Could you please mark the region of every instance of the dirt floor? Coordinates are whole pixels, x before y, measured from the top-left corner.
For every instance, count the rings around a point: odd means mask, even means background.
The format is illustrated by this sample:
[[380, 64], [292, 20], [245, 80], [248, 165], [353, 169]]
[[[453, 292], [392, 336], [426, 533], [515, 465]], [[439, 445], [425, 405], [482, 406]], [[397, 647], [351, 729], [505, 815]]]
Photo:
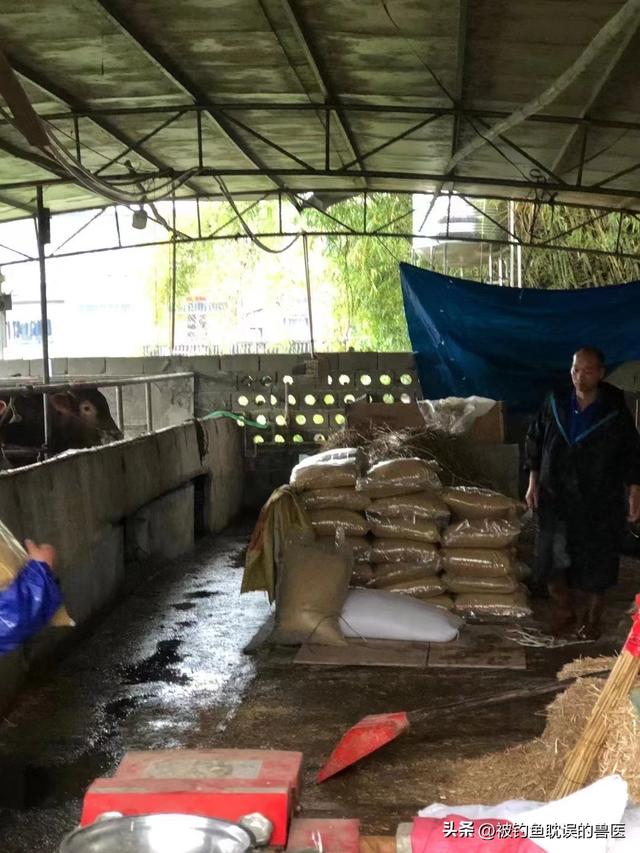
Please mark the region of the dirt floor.
[[550, 680], [561, 665], [579, 655], [609, 653], [618, 648], [629, 624], [625, 612], [632, 600], [639, 562], [626, 559], [621, 583], [609, 605], [606, 636], [598, 643], [552, 650], [527, 649], [527, 671], [490, 670], [308, 667], [291, 664], [292, 652], [263, 649], [251, 657], [241, 651], [269, 615], [269, 605], [261, 593], [239, 597], [242, 557], [249, 529], [239, 527], [218, 538], [202, 540], [193, 555], [174, 562], [132, 592], [62, 661], [34, 678], [0, 728], [0, 757], [4, 777], [0, 818], [1, 853], [53, 853], [62, 836], [78, 822], [83, 793], [94, 777], [111, 774], [125, 750], [162, 748], [257, 747], [302, 750], [306, 759], [301, 807], [305, 816], [360, 817], [364, 831], [384, 835], [431, 801], [456, 797], [441, 763], [442, 756], [475, 757], [537, 736], [544, 726], [545, 697], [467, 714], [451, 713], [415, 729], [348, 772], [317, 787], [313, 777], [344, 730], [365, 714], [414, 708]]

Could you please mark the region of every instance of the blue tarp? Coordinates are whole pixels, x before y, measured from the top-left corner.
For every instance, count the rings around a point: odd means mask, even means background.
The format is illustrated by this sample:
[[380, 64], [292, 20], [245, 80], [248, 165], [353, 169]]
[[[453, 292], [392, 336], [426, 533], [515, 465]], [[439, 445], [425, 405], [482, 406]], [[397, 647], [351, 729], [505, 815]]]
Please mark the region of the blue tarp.
[[505, 401], [513, 412], [529, 413], [536, 409], [549, 389], [567, 381], [572, 352], [584, 344], [603, 349], [609, 369], [627, 361], [640, 359], [640, 282], [575, 290], [513, 289], [449, 277], [402, 263], [400, 271], [407, 323], [424, 396], [428, 398], [479, 395]]

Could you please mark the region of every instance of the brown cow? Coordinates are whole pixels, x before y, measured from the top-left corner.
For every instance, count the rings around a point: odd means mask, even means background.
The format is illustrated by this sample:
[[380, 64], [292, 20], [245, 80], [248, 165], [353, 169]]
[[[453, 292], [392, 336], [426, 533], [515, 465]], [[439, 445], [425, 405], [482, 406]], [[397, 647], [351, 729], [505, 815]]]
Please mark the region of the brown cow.
[[[113, 420], [105, 397], [94, 388], [69, 391], [49, 395], [50, 409], [50, 432], [48, 446], [49, 454], [54, 455], [72, 449], [92, 447], [122, 438], [122, 434]], [[42, 395], [16, 392], [15, 395], [0, 397], [0, 442], [8, 459], [19, 464], [27, 464], [37, 459], [44, 442], [44, 417]]]
[[80, 416], [85, 423], [96, 428], [101, 435], [101, 443], [106, 444], [123, 438], [123, 434], [112, 417], [107, 399], [98, 389], [74, 389], [70, 390], [71, 395], [77, 402], [79, 409]]

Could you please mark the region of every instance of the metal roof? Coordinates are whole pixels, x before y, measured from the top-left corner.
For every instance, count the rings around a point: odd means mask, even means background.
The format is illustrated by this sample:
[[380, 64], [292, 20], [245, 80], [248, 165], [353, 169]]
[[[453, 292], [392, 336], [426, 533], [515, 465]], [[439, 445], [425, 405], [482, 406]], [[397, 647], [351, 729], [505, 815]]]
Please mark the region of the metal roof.
[[[84, 169], [107, 180], [129, 180], [129, 189], [160, 187], [183, 175], [176, 196], [217, 197], [222, 191], [218, 177], [233, 195], [257, 196], [266, 193], [458, 190], [468, 195], [542, 199], [633, 210], [640, 210], [640, 89], [637, 72], [639, 0], [357, 0], [24, 0], [12, 3], [1, 0], [0, 44], [39, 116]], [[81, 185], [0, 116], [0, 220], [34, 215], [36, 184], [44, 185], [46, 205], [56, 212], [104, 205], [109, 199]], [[615, 28], [618, 13], [627, 15], [623, 27]]]

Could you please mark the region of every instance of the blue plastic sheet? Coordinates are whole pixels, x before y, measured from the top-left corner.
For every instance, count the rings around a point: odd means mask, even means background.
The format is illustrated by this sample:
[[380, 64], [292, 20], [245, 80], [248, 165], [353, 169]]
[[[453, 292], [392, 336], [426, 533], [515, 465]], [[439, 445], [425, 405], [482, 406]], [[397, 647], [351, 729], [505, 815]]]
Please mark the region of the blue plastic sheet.
[[62, 596], [56, 580], [48, 565], [42, 562], [29, 560], [12, 583], [0, 593], [0, 655], [11, 651], [27, 641], [47, 625], [62, 603]]
[[533, 412], [550, 389], [568, 381], [571, 356], [579, 346], [590, 345], [603, 349], [609, 369], [629, 360], [640, 359], [640, 282], [576, 290], [513, 289], [448, 277], [402, 263], [400, 271], [407, 322], [424, 396], [433, 399], [445, 397], [478, 395], [505, 401], [513, 412]]

